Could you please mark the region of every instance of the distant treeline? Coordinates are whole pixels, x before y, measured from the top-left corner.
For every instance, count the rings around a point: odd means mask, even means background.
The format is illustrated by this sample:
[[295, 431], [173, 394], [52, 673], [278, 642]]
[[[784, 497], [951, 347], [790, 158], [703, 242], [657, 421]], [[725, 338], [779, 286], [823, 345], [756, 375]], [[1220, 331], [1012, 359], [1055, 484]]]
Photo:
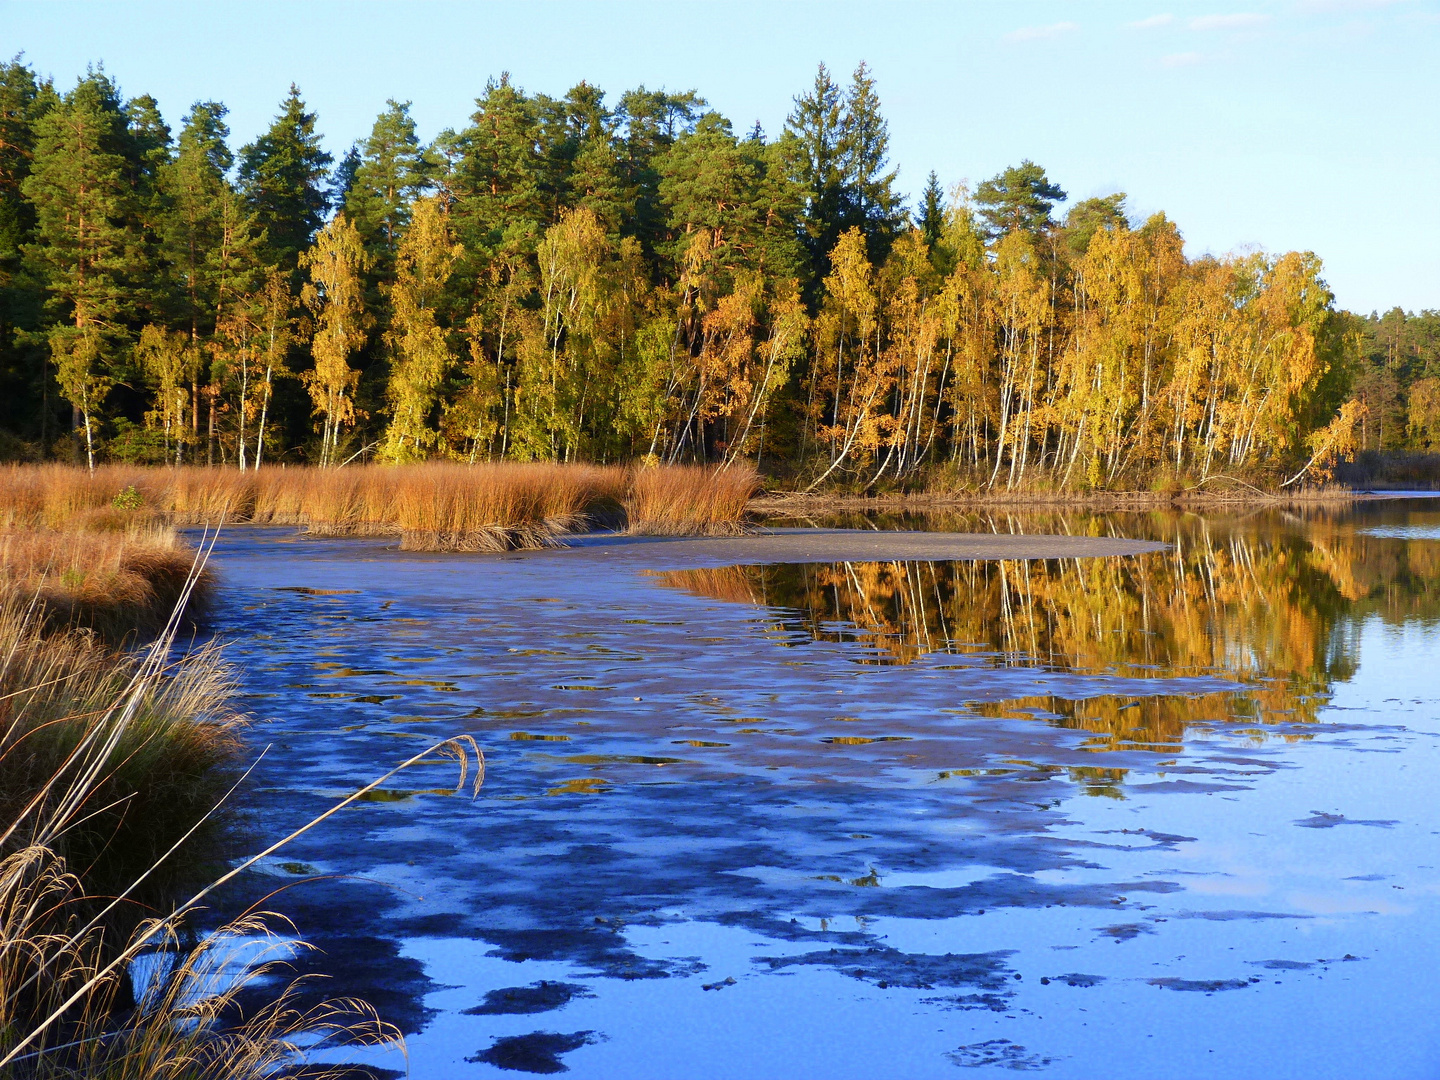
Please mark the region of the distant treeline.
[[233, 152], [223, 104], [196, 102], [174, 134], [148, 95], [125, 101], [109, 76], [93, 70], [64, 94], [17, 59], [0, 67], [0, 457], [223, 464], [532, 460], [727, 462], [744, 457], [799, 483], [1085, 488], [1193, 484], [1217, 473], [1281, 481], [1358, 448], [1440, 446], [1440, 314], [1365, 319], [1336, 310], [1313, 253], [1185, 258], [1179, 229], [1162, 214], [1132, 222], [1121, 194], [1079, 201], [1058, 217], [1066, 193], [1029, 160], [973, 187], [944, 188], [933, 172], [911, 208], [896, 189], [876, 86], [863, 64], [843, 86], [822, 67], [778, 134], [739, 132], [696, 94], [632, 89], [613, 103], [585, 82], [559, 98], [527, 94], [504, 77], [487, 84], [468, 125], [421, 144], [405, 104], [390, 102], [364, 141], [333, 162], [296, 87], [267, 132]]

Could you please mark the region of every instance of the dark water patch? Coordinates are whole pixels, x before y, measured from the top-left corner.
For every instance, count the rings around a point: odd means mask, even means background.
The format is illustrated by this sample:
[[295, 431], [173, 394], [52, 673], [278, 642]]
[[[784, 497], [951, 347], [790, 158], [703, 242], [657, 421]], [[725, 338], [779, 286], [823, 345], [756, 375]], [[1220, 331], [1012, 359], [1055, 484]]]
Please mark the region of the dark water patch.
[[1133, 940], [1142, 934], [1152, 934], [1156, 932], [1154, 927], [1143, 923], [1128, 923], [1113, 925], [1099, 928], [1097, 932], [1112, 939], [1118, 944], [1122, 942]]
[[945, 1054], [947, 1058], [958, 1067], [975, 1068], [997, 1067], [1015, 1071], [1033, 1071], [1042, 1069], [1063, 1058], [1031, 1052], [1023, 1046], [1003, 1037], [972, 1044], [963, 1045]]
[[993, 991], [1005, 989], [1014, 975], [1007, 964], [1015, 950], [998, 950], [986, 953], [937, 955], [905, 952], [886, 946], [875, 945], [865, 949], [837, 948], [791, 956], [775, 957], [755, 956], [753, 962], [774, 971], [792, 967], [829, 967], [853, 979], [872, 983], [884, 989], [891, 986], [925, 989], [966, 986]]
[[1171, 914], [1168, 918], [1181, 919], [1197, 919], [1216, 922], [1286, 920], [1307, 920], [1315, 918], [1314, 914], [1236, 910], [1190, 911], [1187, 910]]
[[596, 996], [587, 987], [577, 984], [542, 980], [527, 986], [502, 988], [487, 992], [482, 1004], [463, 1010], [463, 1015], [496, 1015], [529, 1014], [558, 1010], [575, 998], [592, 998]]
[[593, 976], [633, 981], [693, 975], [705, 970], [705, 966], [691, 958], [652, 959], [642, 956], [631, 949], [619, 927], [572, 928], [509, 930], [484, 930], [481, 936], [494, 946], [487, 955], [518, 963], [530, 960], [565, 961]]
[[1006, 1013], [1013, 1007], [1013, 995], [990, 993], [978, 993], [976, 994], [945, 995], [920, 999], [922, 1003], [950, 1011], [987, 1011], [997, 1013]]
[[1142, 836], [1155, 841], [1154, 848], [1159, 849], [1175, 850], [1178, 844], [1197, 842], [1198, 838], [1184, 835], [1166, 833], [1146, 828], [1136, 829], [1107, 830], [1104, 832], [1113, 834]]
[[1307, 970], [1315, 966], [1313, 962], [1307, 962], [1277, 959], [1262, 961], [1252, 961], [1246, 962], [1254, 966], [1261, 967], [1268, 970]]
[[1048, 985], [1055, 982], [1060, 982], [1072, 987], [1083, 988], [1095, 987], [1106, 981], [1105, 976], [1080, 973], [1067, 973], [1067, 974], [1050, 977], [1042, 977], [1040, 981], [1042, 985]]
[[1298, 820], [1292, 823], [1300, 827], [1316, 829], [1327, 829], [1342, 825], [1356, 825], [1383, 828], [1391, 828], [1400, 823], [1396, 820], [1384, 819], [1350, 819], [1341, 814], [1334, 814], [1312, 810], [1310, 817]]
[[1172, 795], [1177, 794], [1210, 794], [1222, 792], [1232, 792], [1248, 790], [1248, 786], [1229, 784], [1196, 782], [1184, 780], [1160, 781], [1130, 785], [1130, 791], [1139, 793]]
[[1204, 980], [1193, 980], [1174, 977], [1151, 978], [1146, 981], [1150, 986], [1184, 992], [1197, 992], [1211, 995], [1216, 992], [1249, 988], [1255, 984], [1252, 980], [1258, 980], [1258, 976], [1250, 979]]
[[503, 1070], [545, 1074], [552, 1074], [570, 1070], [559, 1058], [563, 1055], [598, 1040], [594, 1031], [583, 1031], [566, 1034], [542, 1031], [525, 1035], [497, 1038], [489, 1048], [464, 1060], [471, 1063], [486, 1063]]

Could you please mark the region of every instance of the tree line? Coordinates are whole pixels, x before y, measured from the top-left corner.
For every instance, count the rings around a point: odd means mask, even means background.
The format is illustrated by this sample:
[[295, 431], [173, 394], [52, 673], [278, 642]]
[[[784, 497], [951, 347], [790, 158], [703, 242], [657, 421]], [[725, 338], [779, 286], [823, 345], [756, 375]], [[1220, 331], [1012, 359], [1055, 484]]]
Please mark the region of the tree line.
[[[1098, 488], [1200, 481], [1218, 474], [1285, 478], [1377, 439], [1385, 446], [1440, 443], [1434, 313], [1365, 320], [1336, 309], [1313, 253], [1186, 258], [1179, 228], [1162, 214], [1132, 221], [1122, 194], [1076, 201], [1030, 160], [974, 186], [944, 188], [933, 172], [911, 207], [898, 191], [875, 81], [863, 64], [843, 83], [822, 65], [777, 135], [737, 130], [695, 93], [632, 89], [615, 101], [583, 81], [560, 98], [527, 93], [504, 76], [487, 83], [467, 124], [423, 144], [405, 103], [390, 101], [367, 137], [336, 162], [323, 149], [315, 117], [293, 85], [270, 129], [235, 152], [222, 103], [196, 102], [173, 133], [152, 97], [125, 98], [105, 72], [93, 69], [63, 93], [16, 58], [0, 71], [0, 456], [226, 464], [530, 460], [759, 462], [798, 483], [870, 487], [942, 482], [992, 488]], [[1432, 344], [1376, 362], [1398, 319]]]

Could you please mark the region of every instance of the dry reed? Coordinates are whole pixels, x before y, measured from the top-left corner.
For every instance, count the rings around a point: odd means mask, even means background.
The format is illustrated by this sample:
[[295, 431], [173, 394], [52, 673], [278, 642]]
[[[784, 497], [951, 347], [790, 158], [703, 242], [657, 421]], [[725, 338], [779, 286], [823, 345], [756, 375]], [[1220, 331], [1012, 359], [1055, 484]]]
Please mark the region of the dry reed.
[[[164, 626], [183, 593], [194, 566], [194, 552], [167, 527], [143, 526], [126, 531], [54, 531], [43, 529], [12, 529], [0, 531], [0, 598], [19, 599], [34, 605], [48, 628], [89, 628], [114, 641], [134, 632], [152, 633]], [[203, 572], [189, 594], [188, 615], [201, 613], [210, 600], [212, 578]]]
[[624, 504], [629, 531], [638, 534], [663, 535], [735, 535], [746, 531], [744, 517], [747, 504], [760, 488], [760, 479], [752, 467], [742, 465], [719, 469], [701, 466], [670, 466], [662, 468], [638, 468], [633, 472]]
[[745, 505], [760, 485], [753, 469], [676, 466], [629, 470], [616, 466], [546, 463], [453, 464], [440, 462], [408, 466], [363, 466], [340, 469], [272, 468], [256, 472], [196, 467], [175, 469], [104, 466], [92, 472], [66, 466], [13, 466], [0, 470], [0, 523], [10, 527], [132, 532], [159, 521], [177, 525], [217, 524], [222, 521], [302, 527], [316, 536], [399, 537], [408, 550], [499, 550], [549, 546], [565, 533], [626, 524], [633, 532], [655, 534], [732, 534], [743, 531]]
[[[94, 889], [108, 891], [134, 879], [140, 869], [153, 868], [149, 887], [162, 891], [185, 879], [215, 854], [216, 829], [205, 829], [179, 844], [233, 781], [231, 766], [239, 752], [236, 715], [228, 707], [232, 681], [215, 648], [203, 646], [170, 671], [147, 677], [145, 653], [120, 652], [80, 633], [46, 633], [35, 607], [14, 596], [0, 605], [0, 857], [46, 836], [39, 825], [75, 801], [69, 793], [84, 786], [87, 810], [45, 843]], [[111, 721], [115, 701], [128, 694], [128, 712], [121, 726]], [[109, 763], [98, 771], [90, 757], [96, 745], [108, 746]], [[174, 860], [163, 855], [179, 843]]]
[[[0, 604], [0, 948], [0, 1075], [21, 1080], [159, 1080], [263, 1080], [280, 1075], [341, 1076], [349, 1070], [306, 1065], [315, 1053], [335, 1046], [397, 1043], [401, 1035], [362, 1003], [348, 999], [301, 1007], [298, 981], [273, 992], [261, 1008], [242, 1016], [240, 994], [272, 981], [278, 966], [253, 950], [304, 947], [273, 931], [274, 917], [251, 914], [185, 946], [184, 919], [214, 890], [397, 773], [439, 751], [461, 759], [461, 786], [474, 740], [442, 743], [423, 751], [294, 832], [201, 888], [161, 917], [139, 920], [147, 892], [174, 896], [179, 882], [164, 871], [212, 817], [221, 790], [213, 785], [236, 750], [228, 680], [217, 651], [203, 648], [172, 663], [170, 655], [185, 595], [161, 635], [142, 653], [119, 654], [79, 635], [42, 635], [33, 609]], [[133, 853], [116, 863], [117, 848]]]

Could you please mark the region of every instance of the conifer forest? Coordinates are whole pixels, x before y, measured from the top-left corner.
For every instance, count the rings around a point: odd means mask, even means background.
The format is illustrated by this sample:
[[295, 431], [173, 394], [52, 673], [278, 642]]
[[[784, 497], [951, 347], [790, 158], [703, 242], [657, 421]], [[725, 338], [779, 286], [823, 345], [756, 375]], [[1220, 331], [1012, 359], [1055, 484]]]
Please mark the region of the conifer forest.
[[425, 144], [404, 102], [391, 101], [367, 138], [336, 160], [322, 148], [321, 122], [293, 85], [268, 130], [237, 147], [221, 102], [197, 101], [183, 118], [163, 117], [151, 96], [128, 97], [101, 69], [59, 87], [16, 59], [0, 67], [0, 456], [11, 460], [221, 465], [248, 470], [275, 463], [559, 461], [759, 464], [763, 473], [803, 488], [1005, 490], [1157, 489], [1226, 474], [1276, 485], [1324, 477], [1336, 459], [1363, 450], [1440, 450], [1440, 313], [1360, 315], [1337, 309], [1314, 252], [1186, 255], [1181, 222], [1130, 216], [1123, 193], [1078, 200], [1029, 159], [979, 182], [899, 170], [891, 161], [880, 90], [864, 64], [844, 79], [821, 67], [778, 132], [738, 129], [697, 93], [635, 89], [614, 96], [583, 82], [556, 98], [491, 78], [468, 117]]

